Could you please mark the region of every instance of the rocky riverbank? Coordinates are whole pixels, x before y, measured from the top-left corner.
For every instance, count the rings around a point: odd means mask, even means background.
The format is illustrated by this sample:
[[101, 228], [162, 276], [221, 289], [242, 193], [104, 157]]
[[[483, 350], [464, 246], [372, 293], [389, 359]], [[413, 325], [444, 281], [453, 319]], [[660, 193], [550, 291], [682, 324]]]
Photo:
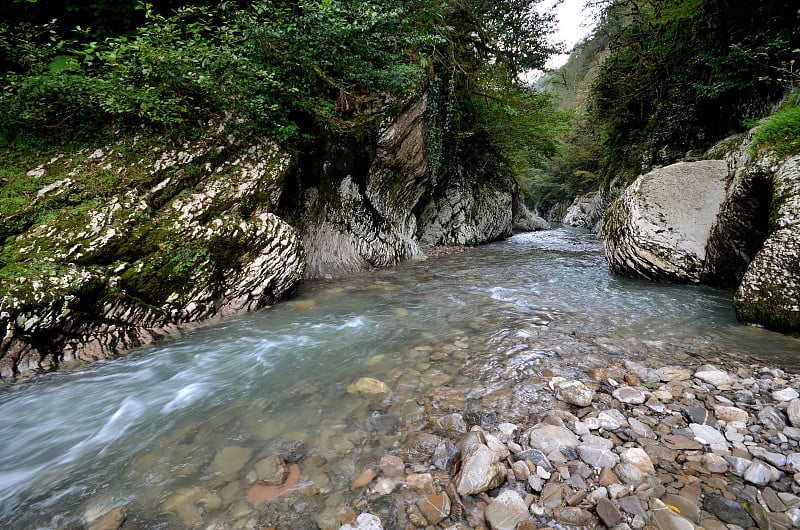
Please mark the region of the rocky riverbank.
[[[647, 527], [663, 529], [790, 528], [800, 523], [799, 449], [800, 428], [799, 378], [768, 367], [711, 365], [651, 367], [630, 361], [622, 366], [594, 369], [583, 381], [566, 379], [546, 370], [542, 374], [557, 400], [552, 408], [532, 412], [524, 423], [489, 423], [457, 413], [432, 415], [424, 430], [409, 433], [399, 451], [382, 456], [377, 467], [367, 467], [353, 482], [352, 489], [361, 489], [366, 510], [384, 494], [397, 490], [404, 510], [377, 511], [386, 528], [428, 527], [512, 529], [559, 527], [638, 529]], [[370, 528], [355, 519], [356, 510], [336, 508], [316, 519], [322, 528], [332, 528], [325, 516], [340, 514], [352, 528]]]
[[[453, 384], [451, 377], [435, 369], [436, 360], [460, 354], [472, 346], [467, 338], [435, 351], [420, 350], [421, 356], [431, 358], [410, 369], [385, 382], [371, 377], [357, 377], [346, 390], [360, 404], [348, 425], [337, 425], [319, 446], [296, 439], [273, 440], [258, 451], [232, 445], [217, 451], [204, 473], [204, 486], [183, 488], [164, 498], [161, 508], [175, 525], [191, 528], [280, 528], [361, 529], [428, 528], [514, 530], [533, 528], [696, 529], [718, 530], [743, 528], [776, 529], [800, 527], [800, 381], [800, 376], [745, 360], [715, 358], [711, 364], [689, 354], [674, 354], [675, 365], [658, 364], [655, 357], [605, 362], [593, 354], [572, 365], [553, 363], [537, 370], [510, 365], [499, 373], [499, 384], [480, 387]], [[200, 425], [178, 431], [167, 445], [189, 448], [203, 439]], [[89, 526], [106, 529], [125, 528], [126, 507], [117, 507]], [[421, 397], [412, 398], [422, 380], [432, 384]], [[421, 405], [424, 414], [401, 415], [402, 409], [414, 410]], [[127, 513], [142, 523], [141, 514]]]

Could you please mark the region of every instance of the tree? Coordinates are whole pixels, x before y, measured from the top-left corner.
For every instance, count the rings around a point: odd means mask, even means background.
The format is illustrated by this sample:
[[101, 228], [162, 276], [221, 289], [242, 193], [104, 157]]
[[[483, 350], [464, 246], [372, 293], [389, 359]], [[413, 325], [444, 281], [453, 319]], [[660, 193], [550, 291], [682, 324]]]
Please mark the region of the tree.
[[[606, 180], [619, 176], [630, 178], [650, 167], [671, 162], [690, 151], [703, 149], [715, 141], [742, 128], [744, 121], [765, 115], [770, 103], [780, 98], [783, 88], [773, 74], [774, 68], [789, 60], [800, 39], [797, 8], [786, 0], [772, 0], [755, 4], [741, 0], [608, 0], [605, 4], [601, 28], [608, 33], [610, 55], [605, 61], [593, 88], [590, 110], [600, 126], [604, 150], [603, 173]], [[762, 57], [760, 64], [747, 55]]]

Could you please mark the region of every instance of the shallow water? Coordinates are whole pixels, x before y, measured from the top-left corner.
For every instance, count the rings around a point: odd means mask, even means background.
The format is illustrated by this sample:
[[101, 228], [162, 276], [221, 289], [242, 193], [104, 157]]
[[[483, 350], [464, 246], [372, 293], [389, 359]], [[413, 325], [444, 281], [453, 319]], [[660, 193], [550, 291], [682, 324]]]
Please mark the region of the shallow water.
[[[579, 378], [588, 358], [610, 363], [634, 357], [671, 363], [677, 354], [711, 359], [733, 357], [752, 358], [794, 370], [800, 363], [800, 341], [735, 323], [728, 292], [703, 287], [667, 285], [615, 277], [608, 273], [598, 241], [582, 230], [560, 229], [527, 234], [461, 253], [332, 282], [309, 283], [301, 288], [298, 298], [263, 311], [229, 319], [128, 356], [12, 386], [0, 396], [0, 528], [60, 528], [78, 524], [110, 507], [126, 506], [134, 528], [204, 527], [219, 522], [257, 520], [260, 515], [246, 502], [247, 476], [263, 447], [273, 441], [299, 439], [307, 444], [311, 464], [303, 469], [310, 499], [344, 492], [364, 461], [403, 442], [401, 425], [424, 423], [427, 412], [422, 397], [443, 388], [465, 388], [468, 402], [476, 410], [504, 403], [497, 413], [514, 421], [535, 403], [548, 398], [523, 383], [551, 365]], [[392, 398], [382, 401], [349, 394], [346, 387], [362, 375], [385, 381], [392, 387]], [[513, 400], [501, 392], [513, 389]]]

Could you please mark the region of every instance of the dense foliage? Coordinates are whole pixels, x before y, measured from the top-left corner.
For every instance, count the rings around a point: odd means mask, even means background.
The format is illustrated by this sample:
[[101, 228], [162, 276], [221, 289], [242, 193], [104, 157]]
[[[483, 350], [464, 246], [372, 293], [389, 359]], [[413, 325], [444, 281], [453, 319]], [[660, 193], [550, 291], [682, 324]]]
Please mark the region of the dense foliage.
[[741, 130], [769, 112], [770, 108], [797, 79], [793, 64], [800, 59], [800, 14], [795, 3], [789, 0], [769, 0], [755, 3], [742, 0], [607, 0], [599, 31], [606, 32], [608, 55], [595, 82], [590, 103], [590, 111], [597, 124], [603, 152], [602, 171], [606, 180], [619, 176], [627, 179], [652, 166], [671, 162], [694, 150], [704, 149], [717, 140]]
[[[244, 125], [287, 144], [323, 129], [350, 130], [360, 127], [363, 108], [377, 96], [398, 99], [432, 88], [431, 122], [438, 127], [436, 151], [442, 155], [472, 154], [471, 144], [483, 142], [504, 162], [522, 171], [529, 162], [538, 164], [553, 151], [551, 125], [557, 123], [547, 99], [520, 81], [519, 73], [541, 66], [555, 48], [544, 41], [553, 28], [553, 16], [536, 10], [539, 0], [317, 0], [309, 2], [262, 0], [215, 3], [171, 0], [155, 6], [137, 1], [91, 3], [80, 8], [58, 7], [49, 0], [15, 1], [3, 8], [6, 19], [0, 25], [3, 92], [0, 96], [0, 138], [6, 142], [48, 143], [95, 137], [109, 130], [126, 131], [142, 125], [183, 134], [223, 114], [237, 117]], [[58, 18], [45, 19], [48, 11]]]
[[282, 140], [296, 134], [301, 113], [330, 118], [335, 104], [360, 91], [384, 91], [395, 93], [412, 89], [424, 73], [409, 55], [416, 49], [431, 46], [442, 40], [432, 29], [409, 17], [403, 2], [326, 1], [300, 4], [278, 0], [254, 2], [245, 8], [227, 2], [211, 8], [197, 5], [179, 7], [172, 15], [163, 15], [144, 5], [144, 23], [133, 31], [95, 41], [90, 29], [67, 40], [52, 23], [34, 27], [24, 21], [12, 27], [6, 24], [2, 27], [9, 44], [3, 59], [14, 66], [4, 73], [4, 90], [0, 104], [0, 134], [9, 139], [21, 134], [45, 136], [83, 137], [102, 130], [104, 126], [129, 127], [141, 124], [192, 127], [224, 112], [234, 115]]

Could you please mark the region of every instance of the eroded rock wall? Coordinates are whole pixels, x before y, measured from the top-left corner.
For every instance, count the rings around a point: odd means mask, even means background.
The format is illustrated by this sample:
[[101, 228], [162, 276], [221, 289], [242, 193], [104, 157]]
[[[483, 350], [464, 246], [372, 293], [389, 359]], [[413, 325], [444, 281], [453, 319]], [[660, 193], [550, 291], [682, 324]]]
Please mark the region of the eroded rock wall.
[[[50, 203], [59, 214], [48, 220], [26, 224], [24, 217], [0, 220], [0, 235], [4, 241], [0, 263], [23, 264], [11, 279], [0, 284], [0, 378], [51, 370], [72, 362], [106, 358], [216, 317], [260, 308], [290, 294], [302, 278], [338, 276], [424, 256], [421, 244], [478, 244], [511, 235], [513, 220], [535, 227], [537, 219], [515, 206], [517, 190], [509, 179], [491, 174], [476, 174], [455, 163], [444, 172], [432, 171], [428, 165], [425, 96], [403, 105], [378, 98], [362, 111], [376, 132], [318, 136], [310, 149], [293, 157], [268, 140], [245, 138], [221, 124], [212, 125], [203, 137], [170, 150], [157, 145], [138, 150], [144, 155], [135, 161], [135, 180], [128, 155], [119, 145], [79, 154], [64, 178], [55, 179], [57, 165], [65, 172], [63, 156], [30, 171], [34, 178], [45, 177], [36, 200]], [[123, 176], [123, 182], [101, 199], [85, 200], [84, 181], [110, 174]], [[74, 209], [59, 204], [80, 204]]]
[[705, 248], [718, 212], [724, 199], [729, 175], [726, 161], [717, 161], [684, 162], [658, 169], [637, 178], [613, 204], [606, 215], [603, 230], [605, 255], [613, 272], [628, 276], [684, 282], [699, 282], [705, 261]]
[[[27, 266], [4, 285], [0, 299], [0, 378], [53, 369], [74, 361], [93, 361], [139, 346], [209, 318], [263, 307], [288, 294], [301, 278], [306, 261], [296, 231], [270, 211], [281, 195], [290, 157], [269, 141], [245, 147], [217, 133], [177, 150], [163, 152], [144, 168], [152, 186], [122, 192], [91, 208], [77, 208], [14, 237], [2, 247], [4, 258]], [[116, 153], [109, 149], [96, 151], [83, 164], [98, 163], [114, 169]], [[88, 168], [79, 163], [74, 172], [76, 183]], [[70, 194], [69, 184], [58, 187], [58, 193]], [[42, 192], [41, 197], [57, 192], [52, 188]], [[216, 165], [205, 156], [213, 151]], [[215, 156], [222, 152], [230, 153], [228, 157]]]
[[767, 156], [757, 162], [756, 173], [771, 175], [772, 189], [771, 218], [768, 237], [747, 268], [734, 297], [734, 309], [739, 320], [784, 332], [800, 333], [800, 155], [781, 160]]
[[754, 153], [750, 144], [752, 133], [724, 140], [707, 154], [721, 159], [674, 165], [639, 177], [610, 208], [606, 216], [604, 232], [606, 256], [612, 271], [626, 275], [665, 280], [699, 282], [735, 289], [733, 305], [737, 318], [742, 322], [794, 334], [800, 333], [800, 155], [779, 158], [770, 152]]

